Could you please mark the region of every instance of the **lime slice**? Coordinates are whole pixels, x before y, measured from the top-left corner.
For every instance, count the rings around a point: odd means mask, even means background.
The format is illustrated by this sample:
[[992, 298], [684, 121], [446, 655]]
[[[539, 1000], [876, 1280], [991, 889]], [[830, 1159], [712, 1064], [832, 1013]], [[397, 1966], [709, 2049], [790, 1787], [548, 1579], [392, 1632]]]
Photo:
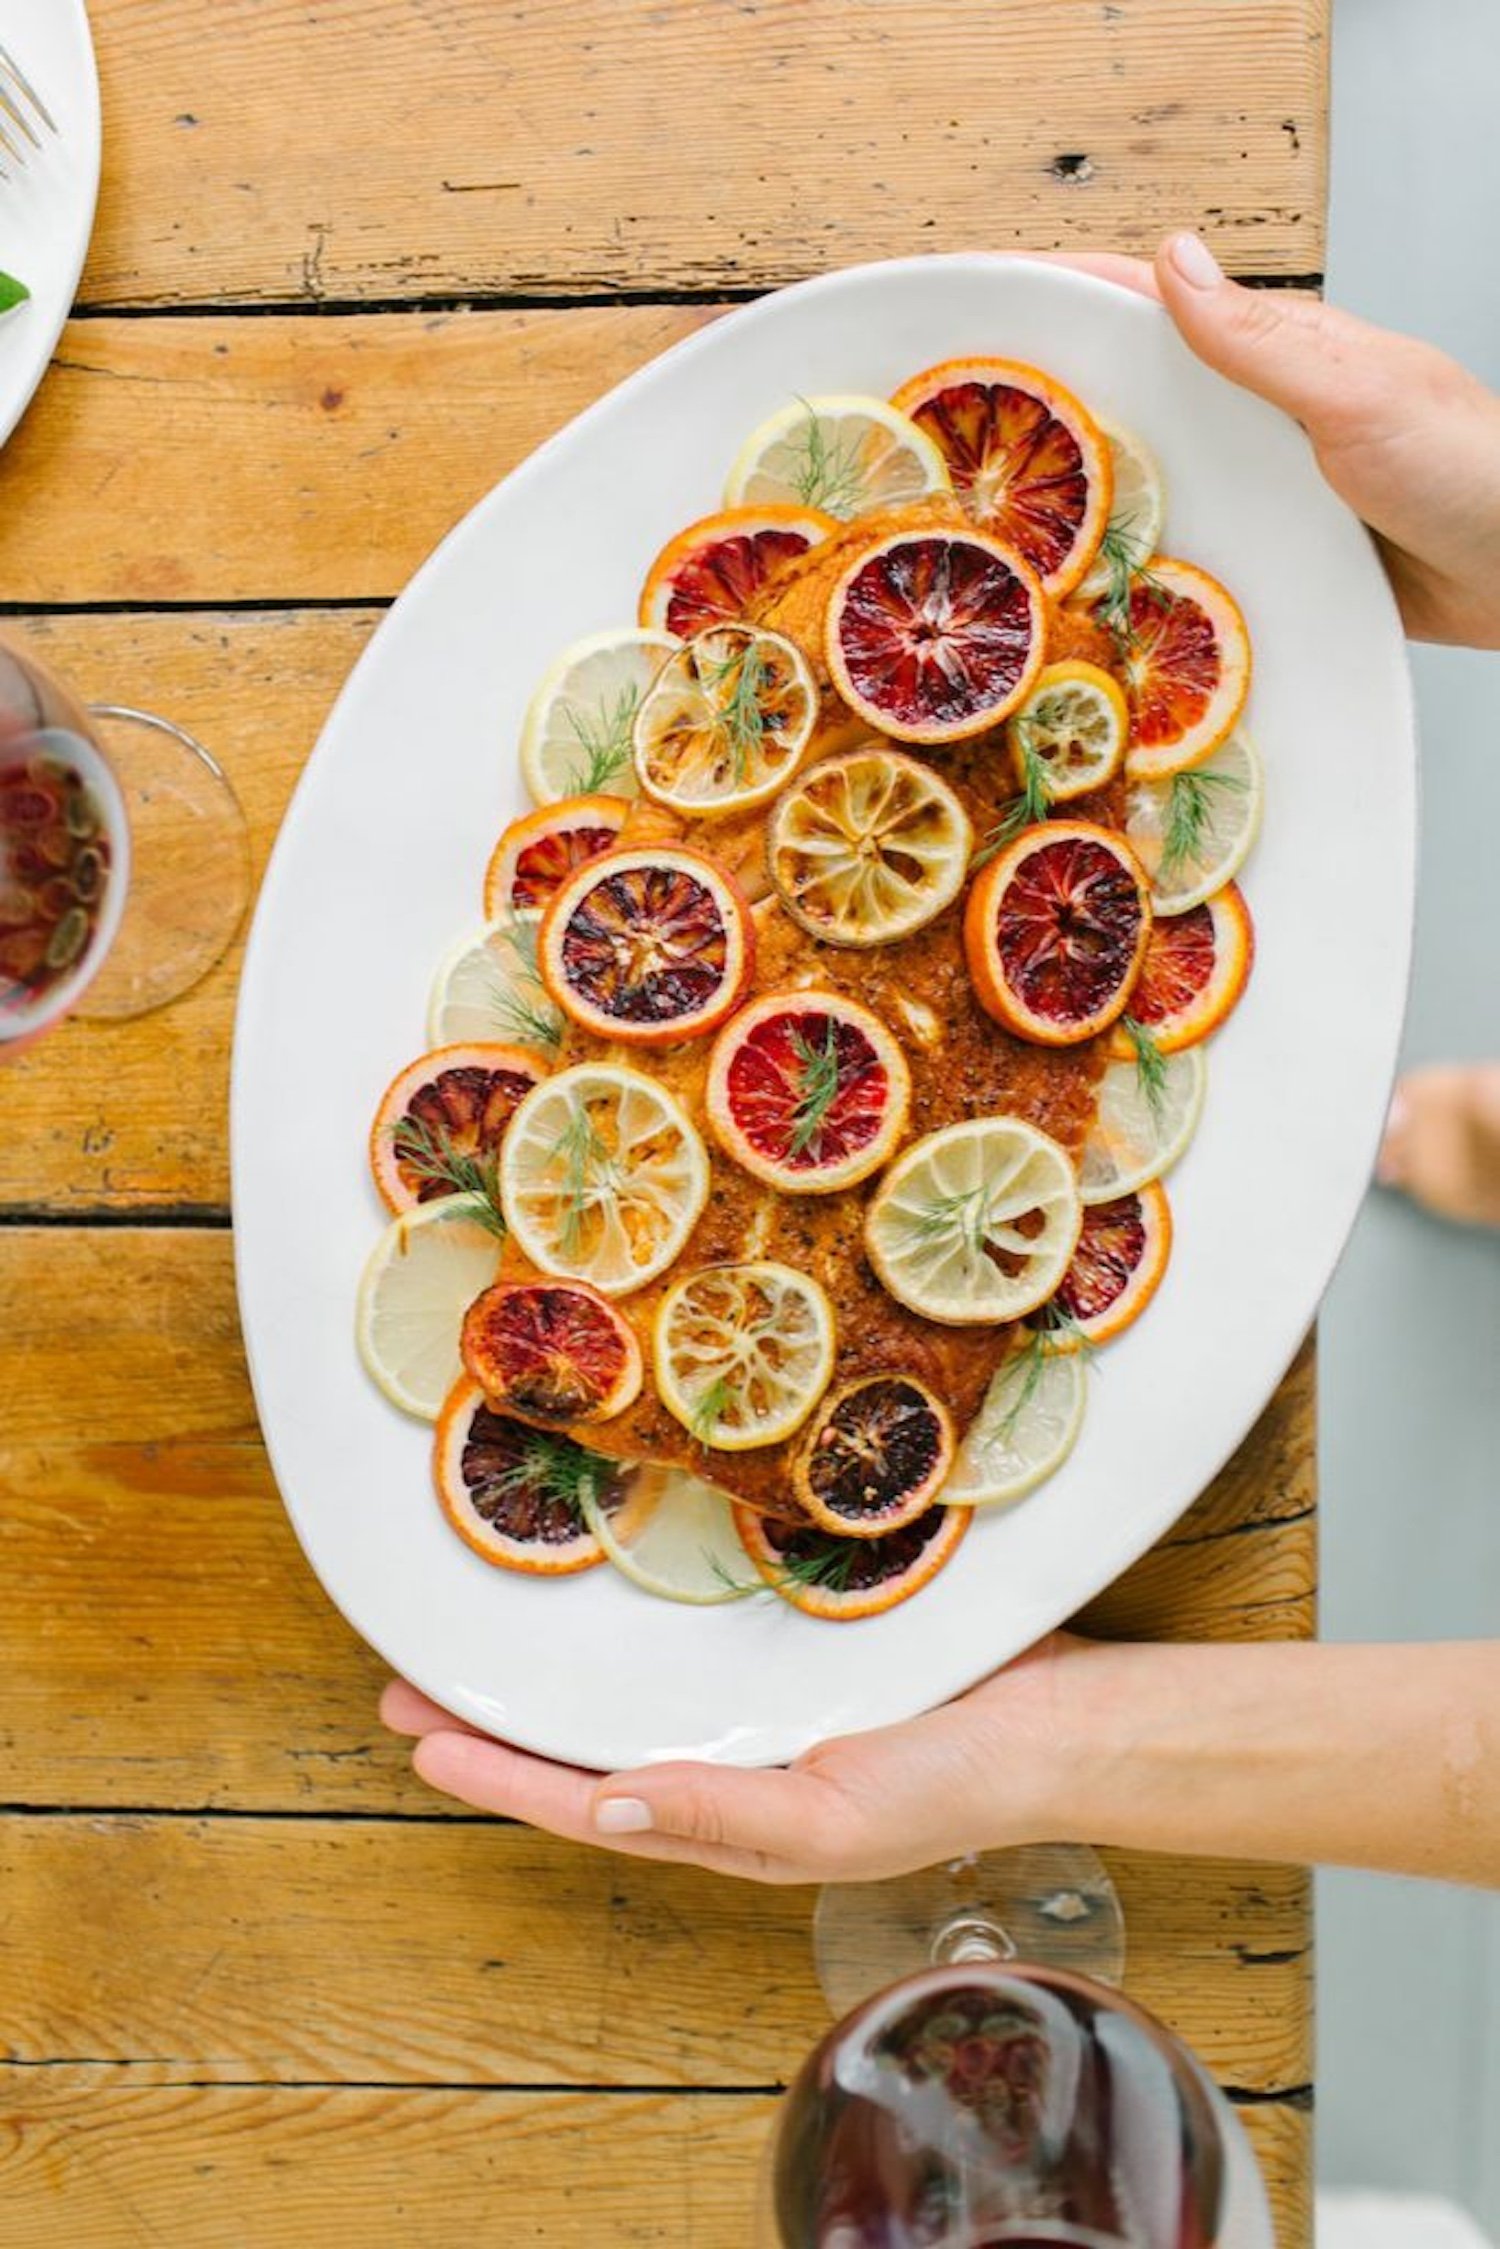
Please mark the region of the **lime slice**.
[[586, 1518], [610, 1561], [643, 1589], [663, 1598], [693, 1605], [717, 1605], [762, 1589], [756, 1580], [747, 1581], [747, 1562], [726, 1495], [682, 1470], [645, 1463], [634, 1472], [625, 1504], [606, 1515], [587, 1487], [582, 1498]]
[[460, 941], [445, 958], [435, 978], [429, 1002], [427, 1030], [430, 1045], [498, 1041], [525, 1047], [551, 1062], [561, 1038], [563, 1019], [537, 973], [536, 955], [539, 914], [524, 914], [501, 920]]
[[621, 627], [592, 635], [569, 646], [547, 672], [533, 694], [521, 728], [520, 759], [523, 777], [535, 803], [545, 805], [573, 796], [600, 793], [632, 798], [638, 790], [631, 750], [632, 728], [638, 705], [666, 658], [681, 645], [673, 634], [635, 627]]
[[1202, 764], [1161, 779], [1132, 778], [1127, 797], [1126, 833], [1149, 878], [1155, 912], [1170, 918], [1203, 903], [1235, 877], [1249, 855], [1258, 834], [1263, 806], [1263, 771], [1258, 752], [1244, 731], [1236, 728]]
[[908, 1308], [943, 1324], [1019, 1319], [1050, 1297], [1066, 1271], [1079, 1238], [1082, 1212], [1072, 1161], [1058, 1143], [1018, 1118], [994, 1115], [948, 1126], [913, 1143], [889, 1166], [868, 1208], [865, 1230], [866, 1251], [882, 1284]]
[[802, 504], [846, 520], [951, 488], [947, 467], [936, 444], [903, 414], [878, 397], [839, 395], [795, 400], [774, 413], [753, 432], [734, 462], [725, 489], [726, 505]]
[[357, 1296], [356, 1343], [366, 1369], [389, 1400], [407, 1414], [434, 1421], [462, 1371], [459, 1348], [460, 1329], [467, 1307], [496, 1278], [501, 1244], [496, 1232], [477, 1218], [467, 1197], [451, 1196], [424, 1204], [396, 1218], [384, 1231], [367, 1260]]
[[941, 1503], [974, 1507], [997, 1505], [1018, 1500], [1055, 1472], [1072, 1450], [1082, 1424], [1086, 1402], [1086, 1380], [1082, 1355], [1052, 1353], [1040, 1337], [1007, 1360], [993, 1377], [978, 1416], [965, 1437], [939, 1499]]
[[1096, 414], [1095, 422], [1108, 440], [1114, 483], [1109, 519], [1098, 555], [1071, 598], [1077, 601], [1094, 601], [1109, 593], [1127, 574], [1139, 570], [1160, 545], [1165, 508], [1165, 489], [1160, 469], [1143, 442], [1134, 434]]
[[1094, 1126], [1085, 1145], [1079, 1168], [1080, 1196], [1086, 1206], [1125, 1196], [1165, 1173], [1176, 1162], [1194, 1136], [1204, 1103], [1208, 1075], [1202, 1045], [1162, 1056], [1149, 1074], [1135, 1058], [1110, 1063], [1101, 1079]]
[[652, 1344], [656, 1383], [663, 1404], [704, 1446], [735, 1452], [780, 1441], [791, 1435], [815, 1408], [832, 1375], [835, 1346], [834, 1311], [819, 1283], [783, 1264], [764, 1262], [709, 1267], [686, 1276], [668, 1291], [658, 1311]]

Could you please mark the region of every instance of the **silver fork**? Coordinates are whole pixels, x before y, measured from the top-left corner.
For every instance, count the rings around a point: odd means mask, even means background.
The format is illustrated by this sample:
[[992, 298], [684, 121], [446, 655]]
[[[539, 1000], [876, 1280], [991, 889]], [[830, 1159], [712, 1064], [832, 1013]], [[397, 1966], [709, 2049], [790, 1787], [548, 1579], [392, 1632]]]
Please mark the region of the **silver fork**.
[[[59, 130], [45, 103], [7, 50], [0, 45], [0, 139], [0, 147], [17, 169], [24, 169], [28, 160], [27, 143], [35, 150], [40, 150], [42, 143], [32, 118], [55, 135]], [[11, 175], [0, 164], [0, 179]], [[7, 122], [15, 131], [7, 130]]]

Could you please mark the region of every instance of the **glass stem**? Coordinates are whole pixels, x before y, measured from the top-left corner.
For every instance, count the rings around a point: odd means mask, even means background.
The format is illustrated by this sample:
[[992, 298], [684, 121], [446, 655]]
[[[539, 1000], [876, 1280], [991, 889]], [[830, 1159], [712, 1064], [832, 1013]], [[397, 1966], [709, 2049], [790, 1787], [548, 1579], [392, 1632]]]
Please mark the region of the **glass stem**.
[[1002, 1924], [983, 1913], [969, 1911], [954, 1913], [934, 1928], [928, 1951], [933, 1966], [1010, 1963], [1018, 1959], [1018, 1948]]

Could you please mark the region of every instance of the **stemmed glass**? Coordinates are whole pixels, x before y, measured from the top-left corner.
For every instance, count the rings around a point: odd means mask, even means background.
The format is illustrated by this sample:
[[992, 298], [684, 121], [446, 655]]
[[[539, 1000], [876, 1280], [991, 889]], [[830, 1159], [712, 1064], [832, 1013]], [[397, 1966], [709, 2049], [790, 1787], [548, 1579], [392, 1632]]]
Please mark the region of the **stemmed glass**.
[[132, 1017], [164, 1004], [195, 984], [221, 956], [239, 926], [249, 894], [249, 832], [233, 788], [210, 753], [174, 722], [120, 705], [86, 706], [38, 657], [15, 640], [0, 636], [0, 1057], [14, 1053], [70, 1011], [96, 1017]]
[[821, 1894], [814, 1932], [820, 1981], [839, 2019], [804, 2064], [783, 2102], [761, 2172], [757, 2213], [757, 2249], [1275, 2249], [1262, 2181], [1237, 2117], [1187, 2047], [1114, 1988], [1124, 1967], [1124, 1932], [1118, 1897], [1097, 1855], [1083, 1848], [1052, 1846], [978, 1857], [887, 1883], [831, 1886]]

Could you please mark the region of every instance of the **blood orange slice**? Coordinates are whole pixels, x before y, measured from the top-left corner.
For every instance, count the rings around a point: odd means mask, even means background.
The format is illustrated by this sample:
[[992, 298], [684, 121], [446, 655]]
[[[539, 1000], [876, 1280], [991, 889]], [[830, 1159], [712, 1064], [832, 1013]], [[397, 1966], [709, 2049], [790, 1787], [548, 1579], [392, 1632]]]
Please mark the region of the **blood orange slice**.
[[1045, 1045], [1068, 1045], [1087, 1039], [1115, 1021], [1128, 1005], [1153, 924], [1146, 880], [1134, 856], [1115, 833], [1083, 821], [1056, 821], [1026, 830], [983, 869], [970, 890], [963, 937], [974, 990], [987, 1012], [1016, 1035]]
[[545, 1066], [535, 1054], [510, 1045], [478, 1042], [441, 1046], [417, 1058], [398, 1074], [382, 1097], [371, 1130], [369, 1146], [375, 1185], [389, 1210], [398, 1213], [458, 1192], [494, 1207], [496, 1159], [511, 1117], [526, 1093], [545, 1075]]
[[727, 509], [694, 523], [667, 543], [649, 569], [639, 604], [639, 625], [688, 638], [714, 624], [745, 620], [757, 594], [777, 571], [839, 528], [836, 518], [812, 507], [774, 504]]
[[747, 1172], [786, 1193], [823, 1193], [850, 1186], [887, 1162], [905, 1128], [912, 1093], [906, 1059], [891, 1033], [872, 1012], [843, 996], [815, 990], [767, 993], [735, 1016], [720, 1034], [710, 1054], [704, 1100], [709, 1122], [721, 1145]]
[[1129, 1195], [1087, 1208], [1077, 1249], [1053, 1300], [1067, 1316], [1067, 1324], [1048, 1336], [1048, 1348], [1065, 1352], [1112, 1339], [1137, 1319], [1155, 1294], [1166, 1268], [1172, 1242], [1172, 1224], [1168, 1199], [1160, 1184], [1152, 1181]]
[[767, 864], [771, 879], [789, 915], [808, 933], [826, 943], [860, 948], [892, 942], [925, 926], [957, 898], [967, 876], [973, 841], [972, 826], [958, 796], [924, 763], [879, 743], [814, 765], [783, 797], [773, 810], [767, 832]]
[[931, 1580], [951, 1558], [970, 1526], [973, 1511], [966, 1507], [933, 1506], [903, 1528], [872, 1538], [838, 1537], [818, 1527], [792, 1525], [736, 1505], [733, 1518], [744, 1550], [760, 1576], [786, 1602], [807, 1614], [828, 1620], [851, 1621], [874, 1615], [903, 1602]]
[[736, 884], [704, 855], [688, 849], [657, 846], [639, 850], [619, 849], [581, 866], [559, 887], [542, 919], [538, 953], [539, 972], [552, 998], [573, 1020], [600, 1037], [641, 1045], [662, 1045], [716, 1029], [740, 1002], [754, 973], [754, 930], [749, 908]]
[[591, 1453], [561, 1434], [540, 1430], [495, 1411], [478, 1383], [464, 1376], [449, 1393], [439, 1417], [434, 1454], [434, 1478], [443, 1510], [460, 1537], [489, 1563], [533, 1574], [573, 1574], [604, 1560], [604, 1549], [585, 1517], [585, 1494], [605, 1511], [619, 1504], [625, 1489], [620, 1465]]
[[933, 530], [894, 533], [857, 557], [840, 580], [829, 603], [825, 654], [835, 686], [845, 701], [881, 733], [904, 741], [935, 744], [965, 739], [998, 723], [1025, 697], [1044, 658], [1044, 603], [1037, 578], [1015, 551], [983, 533]]
[[882, 1374], [856, 1379], [825, 1399], [793, 1467], [793, 1489], [808, 1515], [824, 1529], [844, 1537], [871, 1539], [902, 1528], [930, 1508], [956, 1456], [955, 1431], [947, 1409], [928, 1386], [910, 1376]]
[[465, 1315], [461, 1336], [461, 1355], [465, 1370], [497, 1408], [530, 1420], [583, 1422], [607, 1419], [625, 1409], [639, 1393], [643, 1375], [642, 1351], [633, 1329], [596, 1289], [581, 1281], [551, 1280], [500, 1282], [480, 1293]]
[[1232, 597], [1216, 580], [1192, 565], [1158, 556], [1129, 581], [1128, 591], [1093, 605], [1093, 615], [1110, 628], [1116, 640], [1131, 717], [1127, 770], [1133, 778], [1156, 779], [1199, 764], [1226, 738], [1243, 712], [1251, 677], [1251, 649], [1244, 619]]
[[[1156, 919], [1129, 1005], [1131, 1022], [1147, 1034], [1159, 1053], [1169, 1055], [1196, 1044], [1218, 1029], [1243, 994], [1254, 959], [1254, 934], [1249, 909], [1237, 885], [1230, 884], [1190, 912]], [[1136, 1044], [1124, 1029], [1115, 1031], [1110, 1053], [1122, 1060], [1136, 1053]]]
[[1110, 515], [1114, 473], [1107, 439], [1077, 399], [1052, 377], [1029, 365], [1001, 359], [974, 358], [946, 361], [914, 377], [899, 389], [891, 402], [937, 444], [961, 502], [977, 524], [1011, 544], [1034, 569], [1048, 592], [1060, 598], [1083, 578], [1099, 547]]
[[543, 909], [574, 868], [614, 846], [629, 806], [621, 797], [597, 794], [570, 798], [543, 807], [512, 822], [501, 834], [487, 866], [484, 885], [484, 911], [489, 922]]

